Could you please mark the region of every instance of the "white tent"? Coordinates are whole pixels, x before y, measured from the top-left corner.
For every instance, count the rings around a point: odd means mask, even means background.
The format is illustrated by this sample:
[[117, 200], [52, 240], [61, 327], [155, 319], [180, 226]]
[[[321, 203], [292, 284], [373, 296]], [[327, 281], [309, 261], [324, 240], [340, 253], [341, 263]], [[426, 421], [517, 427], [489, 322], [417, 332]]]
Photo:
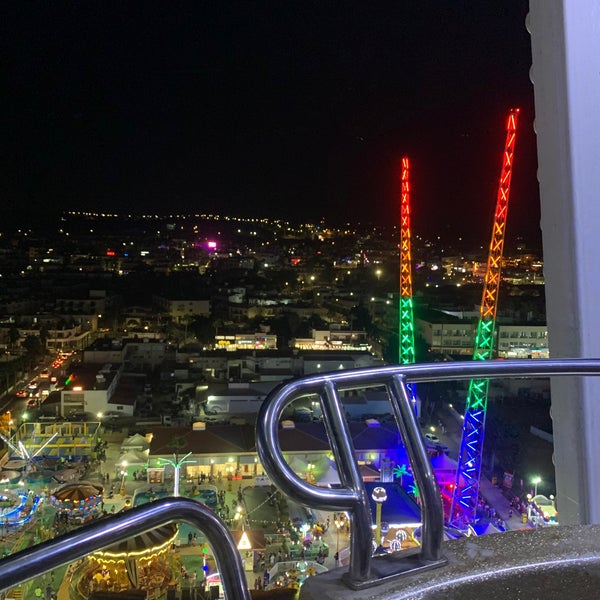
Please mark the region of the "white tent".
[[143, 451], [148, 449], [150, 445], [146, 437], [138, 433], [137, 433], [124, 440], [121, 446], [121, 452], [138, 451]]
[[121, 465], [125, 462], [129, 466], [147, 466], [148, 462], [148, 455], [149, 451], [147, 450], [143, 452], [132, 450], [121, 455], [118, 460], [117, 465]]
[[336, 465], [334, 461], [329, 461], [329, 465], [325, 472], [317, 479], [317, 484], [321, 486], [328, 486], [330, 485], [341, 484], [338, 471]]

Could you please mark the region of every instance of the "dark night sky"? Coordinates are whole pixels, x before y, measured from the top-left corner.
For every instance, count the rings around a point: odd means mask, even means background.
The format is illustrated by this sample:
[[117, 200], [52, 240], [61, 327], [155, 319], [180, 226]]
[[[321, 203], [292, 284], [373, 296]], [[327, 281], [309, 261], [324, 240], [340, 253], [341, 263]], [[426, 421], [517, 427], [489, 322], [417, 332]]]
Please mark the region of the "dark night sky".
[[533, 119], [533, 90], [528, 78], [530, 62], [529, 37], [524, 27], [527, 0], [447, 0], [343, 1], [169, 2], [13, 2], [0, 6], [0, 57], [1, 131], [0, 182], [3, 207], [57, 208], [168, 213], [175, 210], [314, 220], [319, 218], [387, 222], [398, 217], [398, 164], [403, 153], [411, 155], [414, 165], [413, 229], [418, 233], [461, 233], [487, 244], [494, 206], [507, 108], [516, 105], [523, 107], [508, 232], [537, 236], [539, 215]]

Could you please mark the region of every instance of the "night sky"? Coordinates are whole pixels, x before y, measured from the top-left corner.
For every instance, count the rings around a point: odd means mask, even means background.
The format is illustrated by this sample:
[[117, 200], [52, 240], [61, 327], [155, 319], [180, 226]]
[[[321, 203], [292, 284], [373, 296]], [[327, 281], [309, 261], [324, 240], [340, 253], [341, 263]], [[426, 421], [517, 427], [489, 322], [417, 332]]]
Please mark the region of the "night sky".
[[538, 236], [539, 212], [533, 120], [533, 90], [528, 75], [531, 59], [526, 25], [527, 0], [446, 0], [345, 1], [169, 2], [6, 2], [0, 8], [0, 124], [0, 179], [2, 208], [62, 209], [128, 212], [215, 212], [232, 215], [314, 220], [391, 222], [398, 217], [399, 159], [405, 153], [413, 159], [413, 231], [424, 234], [459, 235], [488, 244], [508, 107], [522, 107], [509, 219], [509, 235]]

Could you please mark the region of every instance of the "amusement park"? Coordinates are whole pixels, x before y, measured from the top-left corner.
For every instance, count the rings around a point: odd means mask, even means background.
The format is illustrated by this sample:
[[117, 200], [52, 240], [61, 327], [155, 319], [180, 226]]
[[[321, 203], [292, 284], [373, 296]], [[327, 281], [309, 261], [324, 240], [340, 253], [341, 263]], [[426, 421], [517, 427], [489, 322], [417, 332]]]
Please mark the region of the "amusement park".
[[[283, 590], [297, 591], [307, 578], [348, 564], [352, 517], [344, 511], [314, 511], [289, 499], [272, 482], [258, 459], [253, 434], [235, 435], [246, 441], [233, 445], [224, 427], [216, 436], [203, 425], [190, 432], [162, 426], [142, 435], [105, 427], [101, 421], [23, 422], [16, 428], [5, 414], [0, 435], [8, 450], [2, 461], [0, 501], [1, 551], [4, 557], [93, 522], [163, 498], [184, 496], [200, 502], [216, 514], [227, 526], [241, 556], [248, 586], [254, 597]], [[552, 525], [559, 521], [553, 498], [538, 494], [539, 477], [514, 486], [513, 474], [507, 472], [501, 482], [483, 475], [482, 466], [489, 379], [471, 379], [463, 415], [450, 406], [437, 414], [438, 424], [422, 436], [440, 491], [447, 539]], [[63, 600], [101, 598], [103, 593], [130, 594], [141, 590], [148, 599], [219, 597], [221, 579], [212, 549], [202, 533], [185, 524], [171, 523], [115, 544], [11, 590], [12, 597], [42, 597]], [[374, 554], [393, 553], [420, 547], [423, 531], [421, 491], [414, 475], [413, 459], [389, 425], [370, 418], [365, 425], [349, 427], [358, 457], [359, 472], [370, 504]], [[507, 115], [499, 185], [473, 357], [474, 361], [491, 361], [518, 119], [520, 109], [511, 109]], [[287, 459], [291, 469], [310, 486], [336, 490], [343, 482], [321, 423], [282, 423], [282, 435], [288, 438]], [[411, 162], [407, 156], [401, 160], [399, 337], [398, 364], [409, 365], [415, 363], [411, 236]], [[406, 385], [415, 413], [419, 406], [417, 385]]]

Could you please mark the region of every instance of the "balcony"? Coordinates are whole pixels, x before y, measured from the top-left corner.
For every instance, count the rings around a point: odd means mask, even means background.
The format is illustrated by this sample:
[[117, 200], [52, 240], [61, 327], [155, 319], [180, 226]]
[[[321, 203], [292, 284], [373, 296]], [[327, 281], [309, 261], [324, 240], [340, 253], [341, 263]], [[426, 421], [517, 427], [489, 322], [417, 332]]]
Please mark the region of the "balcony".
[[[290, 498], [313, 509], [344, 512], [350, 516], [351, 528], [349, 565], [306, 579], [300, 593], [301, 599], [350, 598], [480, 598], [500, 592], [504, 598], [547, 595], [552, 598], [590, 598], [595, 594], [595, 578], [600, 571], [600, 526], [557, 527], [443, 541], [445, 527], [440, 495], [407, 392], [407, 384], [484, 378], [567, 377], [600, 375], [600, 360], [590, 359], [556, 360], [444, 363], [363, 369], [310, 376], [279, 387], [269, 395], [259, 414], [257, 428], [257, 445], [260, 458], [272, 481]], [[396, 421], [404, 442], [421, 496], [423, 526], [420, 547], [382, 555], [373, 552], [372, 517], [364, 484], [360, 475], [342, 409], [340, 389], [371, 387], [387, 388]], [[227, 598], [249, 599], [241, 556], [231, 534], [221, 519], [206, 507], [192, 500], [180, 498], [165, 498], [102, 520], [0, 560], [0, 589], [7, 590], [28, 579], [81, 559], [100, 549], [169, 523], [184, 522], [204, 532], [213, 551]], [[309, 393], [320, 396], [326, 428], [342, 485], [338, 488], [321, 488], [300, 478], [284, 460], [278, 441], [281, 414], [288, 404]]]

